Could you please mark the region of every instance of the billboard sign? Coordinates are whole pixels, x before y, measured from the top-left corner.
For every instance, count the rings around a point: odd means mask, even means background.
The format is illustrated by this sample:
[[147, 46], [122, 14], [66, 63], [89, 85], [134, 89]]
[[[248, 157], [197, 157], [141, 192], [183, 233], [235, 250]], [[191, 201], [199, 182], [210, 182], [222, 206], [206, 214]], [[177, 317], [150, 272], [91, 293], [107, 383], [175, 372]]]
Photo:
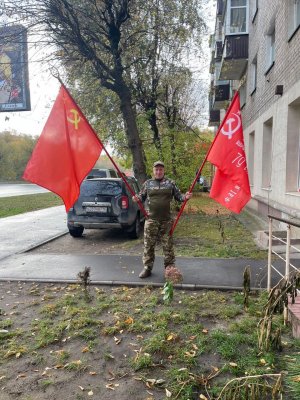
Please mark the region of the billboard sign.
[[28, 72], [27, 29], [20, 25], [14, 25], [12, 26], [0, 27], [0, 112], [19, 111], [27, 111], [31, 109], [30, 104], [30, 98]]

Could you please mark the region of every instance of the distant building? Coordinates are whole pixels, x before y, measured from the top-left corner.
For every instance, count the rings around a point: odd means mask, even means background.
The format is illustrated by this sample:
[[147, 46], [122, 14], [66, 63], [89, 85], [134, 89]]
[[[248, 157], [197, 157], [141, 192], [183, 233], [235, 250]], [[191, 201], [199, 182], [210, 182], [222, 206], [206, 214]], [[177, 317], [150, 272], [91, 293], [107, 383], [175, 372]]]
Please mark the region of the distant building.
[[248, 206], [263, 216], [270, 214], [283, 218], [296, 218], [300, 220], [300, 50], [300, 0], [217, 0], [215, 32], [211, 39], [212, 60], [210, 70], [212, 78], [209, 100], [210, 106], [210, 116], [209, 125], [217, 127], [222, 119], [235, 91], [240, 88], [245, 143], [252, 196]]

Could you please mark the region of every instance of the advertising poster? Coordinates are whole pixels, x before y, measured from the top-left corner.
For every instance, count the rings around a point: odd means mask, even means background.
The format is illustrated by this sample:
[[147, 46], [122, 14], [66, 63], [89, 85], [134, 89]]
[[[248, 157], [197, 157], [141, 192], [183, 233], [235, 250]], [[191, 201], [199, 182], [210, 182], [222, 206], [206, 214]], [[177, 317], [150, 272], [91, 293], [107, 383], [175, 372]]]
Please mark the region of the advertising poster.
[[0, 112], [19, 111], [26, 111], [30, 110], [30, 98], [28, 72], [27, 32], [23, 26], [19, 25], [0, 27]]

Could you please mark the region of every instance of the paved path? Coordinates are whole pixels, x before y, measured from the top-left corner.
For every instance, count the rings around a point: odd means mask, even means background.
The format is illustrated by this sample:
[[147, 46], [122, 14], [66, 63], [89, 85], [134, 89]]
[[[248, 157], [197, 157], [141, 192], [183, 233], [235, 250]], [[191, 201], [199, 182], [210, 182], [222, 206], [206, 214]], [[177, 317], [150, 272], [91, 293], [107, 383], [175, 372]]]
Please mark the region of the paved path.
[[[76, 282], [78, 273], [87, 266], [91, 268], [91, 279], [93, 283], [110, 284], [151, 285], [160, 286], [164, 284], [163, 265], [162, 257], [157, 257], [154, 268], [153, 275], [149, 278], [141, 280], [138, 275], [142, 267], [141, 256], [117, 255], [76, 255], [34, 254], [26, 251], [67, 232], [66, 225], [66, 214], [63, 206], [59, 206], [6, 218], [0, 219], [0, 280], [27, 280], [51, 282]], [[232, 259], [209, 259], [193, 257], [177, 257], [177, 264], [184, 275], [183, 287], [193, 289], [204, 287], [211, 288], [243, 288], [243, 273], [246, 266], [250, 265], [252, 277], [251, 284], [253, 288], [266, 287], [266, 260]], [[274, 272], [273, 279], [273, 285], [279, 280]], [[276, 266], [283, 271], [283, 266]], [[300, 260], [296, 260], [299, 264]]]
[[[157, 256], [152, 276], [144, 280], [137, 278], [142, 266], [141, 256], [115, 255], [75, 255], [33, 254], [28, 253], [12, 256], [0, 262], [0, 280], [28, 280], [48, 282], [77, 282], [77, 273], [90, 266], [92, 283], [114, 285], [124, 285], [129, 284], [134, 286], [147, 285], [162, 286], [164, 282], [162, 257]], [[184, 276], [183, 287], [188, 289], [211, 288], [229, 289], [230, 288], [239, 289], [243, 288], [243, 271], [248, 264], [251, 268], [252, 288], [266, 287], [266, 262], [262, 260], [234, 259], [214, 259], [178, 257], [176, 261]], [[274, 275], [274, 283], [277, 281]]]
[[0, 260], [14, 254], [25, 251], [52, 238], [67, 232], [66, 218], [66, 214], [64, 206], [58, 206], [36, 211], [5, 218], [0, 218]]

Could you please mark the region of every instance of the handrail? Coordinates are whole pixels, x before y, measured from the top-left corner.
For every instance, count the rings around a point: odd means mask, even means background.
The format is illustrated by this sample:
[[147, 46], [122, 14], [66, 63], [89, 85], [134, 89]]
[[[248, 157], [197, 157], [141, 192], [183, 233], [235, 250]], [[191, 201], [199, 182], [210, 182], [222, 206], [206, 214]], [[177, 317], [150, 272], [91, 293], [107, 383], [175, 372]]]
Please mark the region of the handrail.
[[[296, 226], [294, 227], [300, 228], [300, 223], [293, 222], [289, 220], [282, 218], [276, 217], [268, 213], [269, 223], [269, 237], [268, 260], [268, 267], [267, 286], [267, 290], [270, 291], [271, 289], [271, 272], [273, 268], [280, 276], [285, 276], [285, 280], [289, 280], [290, 274], [290, 267], [299, 272], [300, 270], [296, 267], [290, 262], [290, 252], [291, 248], [295, 249], [298, 252], [300, 252], [300, 249], [296, 248], [297, 247], [291, 245], [291, 236], [290, 232], [291, 230], [291, 226]], [[287, 235], [286, 240], [279, 238], [272, 234], [272, 220], [276, 220], [283, 223], [287, 224]], [[285, 257], [277, 253], [272, 247], [272, 242], [273, 238], [277, 239], [282, 243], [286, 245]], [[272, 264], [272, 254], [273, 254], [283, 261], [285, 262], [285, 271], [284, 275], [281, 274]]]
[[[300, 250], [291, 245], [291, 226], [296, 226], [294, 227], [300, 228], [300, 224], [293, 222], [289, 220], [273, 216], [268, 213], [269, 223], [269, 238], [268, 261], [268, 267], [267, 286], [267, 290], [270, 291], [271, 289], [271, 274], [272, 268], [283, 278], [288, 282], [290, 278], [290, 267], [294, 268], [296, 271], [300, 272], [300, 270], [290, 263], [290, 253], [291, 247], [296, 249], [299, 253]], [[284, 223], [287, 225], [286, 230], [287, 236], [285, 241], [281, 238], [276, 238], [276, 236], [272, 234], [272, 220], [276, 220]], [[272, 249], [272, 242], [273, 238], [279, 239], [280, 243], [285, 243], [286, 249], [285, 258]], [[276, 255], [279, 258], [285, 262], [285, 271], [284, 275], [279, 272], [272, 264], [272, 254]], [[286, 324], [288, 317], [288, 309], [286, 305], [284, 307], [284, 323]]]
[[284, 219], [277, 217], [274, 216], [270, 214], [268, 214], [268, 217], [275, 220], [286, 223], [287, 224], [300, 228], [300, 223], [295, 223], [290, 220]]

